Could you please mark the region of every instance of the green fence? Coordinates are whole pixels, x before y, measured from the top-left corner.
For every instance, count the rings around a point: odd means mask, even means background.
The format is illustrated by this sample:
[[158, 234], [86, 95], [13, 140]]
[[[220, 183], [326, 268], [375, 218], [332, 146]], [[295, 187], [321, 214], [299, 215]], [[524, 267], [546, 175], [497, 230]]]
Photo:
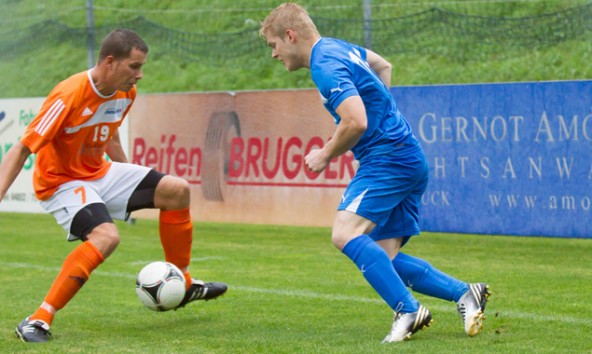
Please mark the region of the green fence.
[[[592, 3], [588, 1], [481, 1], [415, 2], [369, 1], [372, 13], [363, 14], [362, 0], [338, 1], [317, 1], [301, 2], [311, 13], [322, 35], [338, 37], [366, 46], [386, 55], [409, 54], [443, 55], [453, 60], [469, 60], [494, 55], [506, 56], [515, 51], [556, 45], [562, 41], [573, 40], [590, 41], [592, 26]], [[186, 61], [197, 61], [214, 65], [222, 60], [248, 66], [248, 59], [268, 60], [264, 42], [258, 36], [258, 22], [278, 3], [270, 1], [132, 1], [106, 0], [102, 1], [2, 0], [0, 4], [0, 60], [14, 60], [33, 51], [69, 42], [75, 50], [88, 51], [89, 34], [95, 35], [98, 41], [113, 28], [124, 27], [136, 30], [150, 43], [152, 52], [172, 55]], [[88, 27], [88, 6], [92, 2], [93, 28]]]

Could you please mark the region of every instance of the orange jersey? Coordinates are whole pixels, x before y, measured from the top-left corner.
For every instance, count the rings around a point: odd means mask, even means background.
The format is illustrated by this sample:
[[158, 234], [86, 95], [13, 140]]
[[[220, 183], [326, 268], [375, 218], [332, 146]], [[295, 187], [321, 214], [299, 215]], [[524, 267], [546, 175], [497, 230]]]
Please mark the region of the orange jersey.
[[74, 75], [58, 84], [49, 94], [38, 114], [27, 128], [21, 140], [33, 153], [37, 153], [33, 179], [33, 185], [37, 198], [44, 200], [52, 196], [60, 185], [71, 180], [93, 180], [103, 177], [107, 172], [110, 164], [104, 157], [108, 142], [119, 127], [137, 95], [135, 86], [128, 92], [117, 91], [110, 96], [103, 96], [94, 85], [89, 70]]

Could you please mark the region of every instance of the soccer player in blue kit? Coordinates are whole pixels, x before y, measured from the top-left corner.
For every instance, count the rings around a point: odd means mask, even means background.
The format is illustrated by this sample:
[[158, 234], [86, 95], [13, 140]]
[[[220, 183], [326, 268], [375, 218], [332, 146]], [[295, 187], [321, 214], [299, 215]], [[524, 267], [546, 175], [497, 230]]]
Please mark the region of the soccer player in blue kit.
[[417, 301], [407, 287], [420, 293], [457, 303], [457, 309], [463, 319], [465, 332], [470, 336], [478, 334], [483, 328], [483, 312], [490, 293], [486, 283], [466, 283], [441, 272], [424, 260], [399, 252], [400, 248], [413, 236], [420, 233], [418, 224], [421, 199], [428, 182], [428, 167], [423, 149], [411, 130], [410, 126], [398, 109], [389, 90], [392, 67], [390, 63], [372, 51], [338, 39], [321, 37], [309, 14], [298, 4], [288, 2], [277, 7], [261, 23], [260, 33], [272, 50], [272, 57], [281, 61], [290, 72], [309, 67], [314, 82], [319, 89], [324, 106], [334, 117], [337, 127], [331, 139], [323, 148], [312, 150], [305, 158], [305, 164], [311, 171], [322, 172], [332, 159], [351, 150], [359, 164], [359, 168], [343, 194], [332, 228], [332, 243], [356, 264], [367, 281], [394, 311], [394, 323], [383, 343], [403, 341], [419, 330], [429, 326], [432, 320], [431, 312]]

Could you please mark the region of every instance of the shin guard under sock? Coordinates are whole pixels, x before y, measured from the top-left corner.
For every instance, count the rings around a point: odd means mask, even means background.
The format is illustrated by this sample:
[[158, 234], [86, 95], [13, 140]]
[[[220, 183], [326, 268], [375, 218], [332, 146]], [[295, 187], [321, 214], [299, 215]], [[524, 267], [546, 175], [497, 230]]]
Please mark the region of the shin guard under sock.
[[394, 268], [399, 275], [403, 282], [413, 290], [426, 295], [450, 301], [458, 301], [463, 294], [469, 289], [467, 284], [448, 275], [435, 268], [425, 260], [408, 255], [400, 252], [393, 261]]
[[[174, 264], [181, 269], [187, 268], [190, 263], [193, 234], [193, 226], [189, 208], [178, 210], [168, 210], [170, 211], [161, 210], [159, 220], [159, 228], [160, 238], [166, 261]], [[185, 272], [186, 284], [188, 288], [191, 283], [191, 278], [187, 272]]]
[[419, 304], [406, 287], [398, 275], [395, 271], [388, 255], [379, 245], [366, 235], [361, 235], [349, 241], [342, 251], [346, 255], [356, 264], [368, 282], [393, 310], [405, 313], [417, 312]]
[[[104, 260], [104, 258], [100, 251], [91, 242], [87, 241], [81, 244], [72, 251], [65, 260], [59, 273], [51, 287], [44, 301], [53, 307], [57, 310], [61, 309], [69, 302], [85, 283], [88, 279], [92, 271], [98, 267]], [[40, 319], [50, 324], [53, 319], [53, 315], [46, 310], [40, 307], [31, 317], [33, 319]]]

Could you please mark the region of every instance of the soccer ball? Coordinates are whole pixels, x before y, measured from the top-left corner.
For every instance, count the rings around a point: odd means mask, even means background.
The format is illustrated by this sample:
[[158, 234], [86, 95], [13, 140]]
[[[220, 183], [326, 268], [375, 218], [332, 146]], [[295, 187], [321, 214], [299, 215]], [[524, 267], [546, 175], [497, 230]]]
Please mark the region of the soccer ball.
[[180, 269], [173, 264], [168, 262], [158, 261], [146, 265], [139, 273], [136, 280], [136, 292], [140, 301], [148, 308], [155, 311], [167, 311], [176, 308], [184, 298], [186, 290], [185, 285], [185, 278]]

